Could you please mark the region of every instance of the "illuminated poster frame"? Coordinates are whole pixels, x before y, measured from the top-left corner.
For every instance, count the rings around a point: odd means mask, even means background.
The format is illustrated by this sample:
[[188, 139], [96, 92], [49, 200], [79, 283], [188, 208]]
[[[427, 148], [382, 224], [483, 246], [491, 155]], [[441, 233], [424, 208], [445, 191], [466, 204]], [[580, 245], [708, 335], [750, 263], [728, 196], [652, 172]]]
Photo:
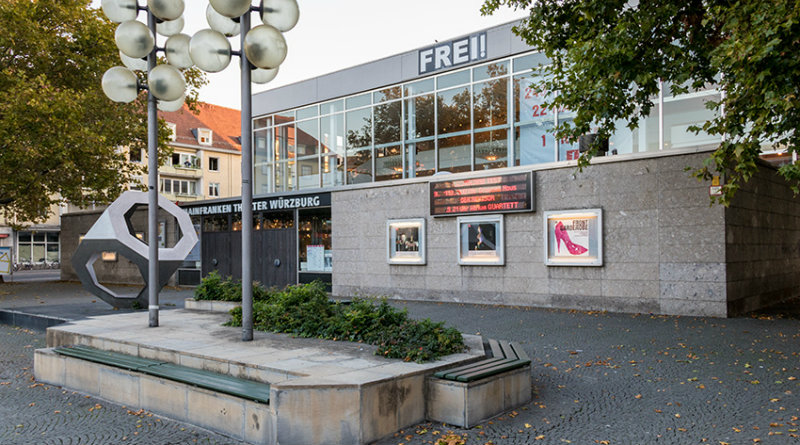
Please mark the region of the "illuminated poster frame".
[[581, 209], [575, 210], [545, 211], [543, 219], [544, 223], [543, 232], [545, 241], [544, 246], [545, 266], [603, 266], [602, 209]]
[[456, 180], [436, 181], [429, 182], [430, 208], [430, 214], [435, 217], [440, 217], [479, 214], [523, 212], [530, 212], [534, 210], [534, 172], [524, 172], [501, 175]]
[[414, 218], [412, 219], [393, 219], [387, 221], [387, 261], [389, 264], [406, 265], [426, 265], [426, 248], [425, 244], [426, 240], [426, 220], [423, 218]]
[[479, 216], [463, 216], [457, 218], [458, 248], [458, 264], [467, 266], [476, 265], [504, 266], [504, 232], [503, 215], [481, 215]]

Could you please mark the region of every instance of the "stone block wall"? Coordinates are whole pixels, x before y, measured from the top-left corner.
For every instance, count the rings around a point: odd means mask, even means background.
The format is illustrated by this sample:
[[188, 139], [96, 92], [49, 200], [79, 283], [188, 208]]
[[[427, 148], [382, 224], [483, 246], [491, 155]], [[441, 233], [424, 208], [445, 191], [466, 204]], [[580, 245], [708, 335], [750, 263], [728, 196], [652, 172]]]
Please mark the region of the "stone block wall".
[[762, 165], [757, 174], [739, 190], [726, 212], [726, 247], [728, 310], [730, 315], [738, 315], [800, 294], [800, 234], [800, 200], [793, 192], [786, 181], [770, 166]]
[[[604, 159], [581, 172], [568, 165], [538, 170], [535, 177], [535, 212], [505, 214], [505, 266], [459, 266], [457, 259], [457, 230], [455, 217], [431, 217], [429, 211], [428, 182], [420, 182], [336, 191], [332, 194], [333, 246], [333, 291], [334, 295], [377, 294], [397, 298], [627, 312], [727, 316], [725, 208], [709, 205], [708, 185], [691, 178], [685, 167], [700, 166], [707, 153], [648, 157], [616, 156]], [[603, 208], [604, 260], [601, 267], [545, 266], [544, 259], [543, 211], [551, 210], [585, 209]], [[427, 222], [427, 265], [387, 265], [386, 219], [424, 217]]]

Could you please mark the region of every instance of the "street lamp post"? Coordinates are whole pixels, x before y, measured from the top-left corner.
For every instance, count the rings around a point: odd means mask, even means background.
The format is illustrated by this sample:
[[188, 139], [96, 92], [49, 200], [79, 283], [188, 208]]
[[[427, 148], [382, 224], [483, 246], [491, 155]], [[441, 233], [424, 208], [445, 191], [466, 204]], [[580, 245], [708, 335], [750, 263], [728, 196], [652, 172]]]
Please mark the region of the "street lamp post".
[[[158, 239], [158, 135], [157, 108], [167, 111], [175, 111], [181, 107], [184, 101], [186, 84], [182, 74], [172, 65], [157, 65], [157, 51], [166, 49], [157, 47], [156, 31], [171, 38], [180, 32], [183, 26], [182, 14], [184, 9], [183, 0], [148, 0], [147, 6], [140, 6], [136, 0], [102, 0], [103, 11], [109, 19], [120, 24], [115, 33], [115, 37], [122, 61], [127, 67], [112, 67], [103, 76], [103, 89], [107, 96], [114, 101], [128, 103], [134, 101], [142, 89], [148, 90], [147, 105], [148, 193], [148, 296], [149, 327], [159, 326], [159, 296]], [[147, 85], [140, 84], [132, 70], [147, 71]], [[135, 20], [140, 10], [147, 11], [147, 26]], [[141, 61], [145, 56], [147, 60], [144, 66]], [[178, 68], [190, 67], [179, 63]], [[161, 22], [162, 26], [157, 28], [157, 22]]]
[[[250, 0], [211, 0], [206, 14], [211, 30], [203, 30], [194, 35], [190, 43], [190, 53], [195, 64], [205, 71], [216, 72], [226, 68], [231, 55], [239, 55], [241, 64], [241, 126], [242, 178], [241, 201], [242, 223], [241, 231], [242, 241], [242, 341], [251, 341], [253, 337], [252, 250], [253, 222], [252, 199], [253, 190], [252, 179], [253, 171], [251, 82], [266, 83], [273, 79], [286, 55], [286, 43], [281, 33], [292, 29], [297, 22], [300, 13], [296, 0], [261, 0], [259, 7], [253, 7]], [[240, 33], [240, 51], [232, 51], [225, 37], [232, 37]], [[260, 13], [263, 24], [251, 29], [250, 15], [253, 11]]]

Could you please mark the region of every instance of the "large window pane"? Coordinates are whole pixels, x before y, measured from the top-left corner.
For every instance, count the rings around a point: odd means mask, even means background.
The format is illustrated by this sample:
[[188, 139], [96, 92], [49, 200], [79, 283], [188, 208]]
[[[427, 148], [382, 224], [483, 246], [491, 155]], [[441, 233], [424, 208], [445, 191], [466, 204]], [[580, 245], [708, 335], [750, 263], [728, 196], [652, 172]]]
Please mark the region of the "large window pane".
[[473, 69], [473, 81], [483, 80], [508, 74], [509, 70], [508, 69], [509, 62], [506, 60], [492, 63], [479, 67]]
[[364, 147], [366, 148], [348, 149], [347, 161], [347, 183], [352, 184], [370, 182], [372, 181], [372, 151], [371, 147]]
[[402, 90], [400, 86], [395, 86], [383, 90], [377, 91], [373, 93], [373, 100], [375, 104], [401, 98], [402, 94]]
[[304, 121], [296, 123], [297, 129], [297, 157], [316, 155], [318, 151], [319, 127], [318, 129], [319, 122], [316, 118], [311, 120]]
[[437, 96], [438, 120], [438, 131], [439, 135], [469, 130], [471, 128], [470, 123], [470, 92], [469, 87], [463, 87], [439, 92]]
[[545, 107], [544, 102], [549, 99], [548, 94], [537, 89], [533, 86], [533, 82], [537, 81], [538, 77], [527, 75], [519, 75], [514, 77], [514, 108], [515, 122], [524, 122], [546, 120], [554, 120], [553, 114], [549, 109]]
[[322, 154], [335, 153], [340, 155], [344, 155], [344, 114], [335, 114], [337, 115], [328, 116], [321, 118], [320, 122], [321, 126], [321, 134]]
[[435, 141], [431, 140], [429, 141], [411, 143], [406, 145], [407, 157], [406, 165], [407, 171], [407, 177], [416, 177], [429, 176], [435, 174]]
[[346, 109], [350, 109], [368, 105], [372, 104], [371, 103], [371, 93], [367, 93], [358, 96], [350, 97], [345, 100]]
[[274, 116], [274, 125], [279, 125], [292, 122], [295, 120], [295, 110], [290, 110], [292, 111], [287, 111], [275, 114]]
[[434, 136], [434, 94], [430, 94], [409, 99], [406, 102], [406, 137], [409, 140]]
[[297, 120], [308, 119], [306, 118], [316, 117], [318, 114], [318, 105], [313, 105], [308, 107], [297, 110], [296, 115]]
[[444, 138], [440, 138], [438, 143], [439, 165], [439, 171], [462, 172], [471, 171], [471, 136], [467, 134], [458, 136]]
[[696, 134], [688, 128], [694, 126], [700, 127], [703, 123], [716, 117], [716, 112], [705, 107], [706, 102], [710, 100], [719, 101], [719, 95], [682, 98], [680, 95], [676, 98], [664, 99], [664, 149], [692, 147], [710, 147], [717, 146], [721, 141], [720, 137], [709, 135], [702, 131]]
[[508, 84], [508, 78], [499, 78], [489, 81], [475, 84], [473, 87], [473, 122], [474, 128], [483, 128], [504, 125], [508, 122], [507, 118], [508, 110], [507, 92]]
[[447, 88], [452, 86], [464, 84], [470, 82], [470, 70], [465, 70], [457, 72], [443, 75], [437, 78], [437, 87], [440, 89]]
[[343, 111], [344, 107], [343, 100], [337, 100], [321, 104], [321, 114], [330, 114], [336, 112]]
[[544, 53], [536, 53], [518, 57], [513, 60], [513, 68], [514, 72], [527, 71], [537, 67], [550, 64], [550, 60], [546, 57]]
[[554, 162], [556, 159], [555, 147], [556, 148], [555, 140], [553, 135], [554, 121], [548, 120], [526, 124], [515, 128], [515, 165], [526, 165], [550, 162]]
[[32, 261], [38, 263], [44, 262], [46, 257], [45, 248], [45, 244], [33, 244]]
[[275, 157], [272, 133], [273, 129], [266, 129], [264, 130], [258, 130], [254, 132], [254, 184], [256, 193], [268, 193], [271, 185], [273, 181], [272, 176], [272, 167], [271, 163], [274, 162]]
[[376, 163], [376, 181], [396, 179], [402, 178], [402, 166], [401, 145], [394, 145], [392, 146], [384, 147], [375, 149]]
[[52, 262], [59, 261], [59, 246], [56, 242], [56, 244], [52, 244], [48, 243], [47, 246], [46, 258], [48, 262]]
[[480, 170], [506, 167], [508, 158], [508, 140], [507, 142], [508, 132], [507, 128], [498, 130], [493, 130], [475, 133], [475, 170]]
[[31, 244], [20, 244], [18, 247], [18, 252], [17, 254], [18, 258], [18, 262], [22, 263], [25, 262], [31, 262]]
[[434, 91], [434, 78], [429, 78], [405, 85], [405, 96], [411, 96], [424, 93]]
[[321, 158], [322, 178], [322, 186], [325, 187], [339, 186], [344, 184], [344, 156], [332, 155], [330, 156], [324, 156]]
[[366, 108], [359, 110], [353, 111], [346, 113], [346, 135], [348, 148], [360, 148], [372, 145], [372, 117], [370, 108]]
[[300, 210], [298, 220], [298, 238], [299, 250], [298, 255], [300, 272], [328, 272], [332, 271], [331, 226], [330, 211], [310, 210], [306, 211]]
[[299, 189], [316, 188], [320, 188], [319, 165], [319, 157], [312, 157], [310, 158], [302, 158], [297, 160], [298, 168], [298, 183]]
[[295, 161], [278, 162], [275, 167], [275, 186], [274, 191], [277, 192], [295, 190]]
[[377, 105], [374, 108], [375, 133], [374, 136], [376, 145], [392, 143], [401, 141], [401, 125], [402, 101], [395, 101], [389, 103]]
[[295, 157], [295, 151], [296, 137], [294, 124], [290, 125], [287, 125], [276, 127], [275, 131], [276, 145], [276, 160], [286, 160]]

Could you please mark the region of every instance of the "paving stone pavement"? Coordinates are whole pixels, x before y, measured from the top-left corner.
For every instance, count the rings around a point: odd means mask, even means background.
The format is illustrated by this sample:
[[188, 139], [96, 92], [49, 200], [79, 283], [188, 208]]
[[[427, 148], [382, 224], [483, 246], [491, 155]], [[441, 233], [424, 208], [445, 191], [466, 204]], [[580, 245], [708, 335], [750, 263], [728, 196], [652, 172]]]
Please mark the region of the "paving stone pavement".
[[0, 324], [0, 444], [6, 445], [73, 444], [100, 445], [123, 444], [243, 444], [236, 440], [187, 424], [70, 391], [36, 382], [33, 377], [33, 350], [45, 346], [44, 332], [24, 329]]
[[[533, 402], [468, 430], [426, 422], [382, 440], [374, 445], [434, 444], [452, 432], [470, 445], [539, 444], [660, 444], [767, 445], [800, 444], [800, 316], [800, 304], [794, 303], [794, 318], [775, 317], [723, 319], [584, 312], [435, 303], [402, 303], [412, 316], [442, 320], [466, 333], [520, 342], [532, 359]], [[44, 344], [43, 333], [0, 326], [0, 444], [78, 443], [85, 444], [120, 444], [237, 443], [231, 439], [166, 419], [128, 412], [126, 408], [32, 382], [32, 350]], [[25, 287], [0, 287], [0, 309], [10, 303], [19, 310], [53, 313], [66, 304], [79, 306], [78, 317], [105, 310], [103, 306], [78, 298], [75, 285], [63, 282], [29, 292], [36, 302], [25, 302]], [[176, 302], [191, 291], [173, 291]]]

